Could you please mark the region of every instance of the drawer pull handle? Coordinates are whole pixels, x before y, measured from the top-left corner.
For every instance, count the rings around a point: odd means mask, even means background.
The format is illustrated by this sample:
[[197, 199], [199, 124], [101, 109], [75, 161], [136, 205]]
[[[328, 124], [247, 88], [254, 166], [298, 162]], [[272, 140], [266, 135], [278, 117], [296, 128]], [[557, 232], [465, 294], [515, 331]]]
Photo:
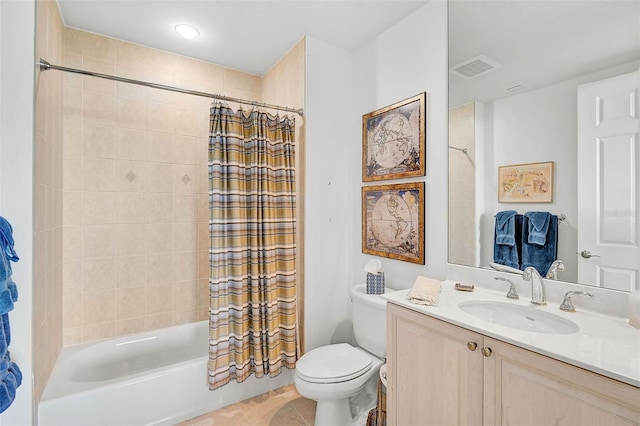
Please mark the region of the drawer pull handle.
[[484, 356], [486, 357], [490, 357], [492, 353], [492, 352], [491, 348], [485, 347], [483, 347], [481, 351]]
[[467, 347], [470, 351], [474, 351], [476, 350], [478, 345], [477, 344], [476, 342], [469, 342], [467, 343]]

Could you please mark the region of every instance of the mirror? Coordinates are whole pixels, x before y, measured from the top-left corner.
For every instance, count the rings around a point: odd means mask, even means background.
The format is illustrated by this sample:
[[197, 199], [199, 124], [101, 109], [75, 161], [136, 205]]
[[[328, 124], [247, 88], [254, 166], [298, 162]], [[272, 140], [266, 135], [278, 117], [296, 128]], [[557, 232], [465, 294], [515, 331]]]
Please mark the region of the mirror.
[[[618, 170], [615, 165], [606, 170], [610, 177], [615, 171], [617, 182], [623, 182], [623, 190], [595, 180], [596, 167], [580, 157], [579, 135], [586, 131], [579, 127], [578, 92], [584, 92], [585, 85], [638, 71], [640, 62], [640, 3], [633, 1], [535, 1], [449, 0], [449, 263], [487, 268], [493, 260], [495, 216], [498, 211], [515, 210], [521, 214], [530, 211], [546, 211], [565, 219], [558, 222], [557, 258], [563, 261], [565, 268], [557, 273], [558, 280], [628, 291], [640, 287], [639, 259], [640, 221], [637, 204], [640, 200], [638, 169], [640, 165], [640, 148], [637, 136], [625, 140], [633, 158]], [[498, 201], [498, 167], [502, 166], [553, 161], [554, 170], [552, 203], [507, 203]], [[616, 238], [627, 241], [637, 250], [630, 255], [633, 265], [606, 269], [601, 267], [600, 251], [583, 240], [598, 226], [586, 214], [584, 203], [597, 204], [593, 194], [630, 194], [632, 200], [613, 209], [599, 211], [606, 217], [608, 231], [615, 228]], [[627, 160], [625, 150], [604, 150]], [[623, 101], [638, 108], [636, 88], [632, 102]], [[602, 278], [608, 274], [609, 278], [606, 285]]]

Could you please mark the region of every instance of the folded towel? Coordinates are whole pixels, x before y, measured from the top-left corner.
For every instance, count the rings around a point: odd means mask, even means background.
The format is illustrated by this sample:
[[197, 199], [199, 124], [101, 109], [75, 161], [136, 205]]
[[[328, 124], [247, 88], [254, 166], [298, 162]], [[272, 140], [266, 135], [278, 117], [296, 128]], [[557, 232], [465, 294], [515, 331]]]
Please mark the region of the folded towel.
[[495, 240], [496, 244], [511, 246], [516, 245], [515, 234], [515, 216], [517, 212], [512, 210], [498, 212], [495, 216], [496, 219], [495, 224], [496, 238]]
[[0, 361], [0, 413], [4, 412], [12, 403], [14, 401], [17, 387], [21, 386], [22, 378], [22, 374], [19, 368], [10, 358], [10, 354], [7, 352]]
[[4, 218], [0, 215], [0, 245], [5, 252], [10, 261], [16, 262], [20, 259], [14, 249], [14, 240], [12, 234], [13, 230], [11, 224]]
[[[521, 242], [522, 228], [522, 215], [516, 214], [512, 215], [507, 221], [513, 221], [514, 232], [512, 237], [515, 243], [513, 245], [501, 244], [497, 241], [505, 241], [504, 239], [500, 240], [498, 235], [501, 231], [498, 230], [499, 222], [504, 218], [499, 214], [506, 212], [501, 212], [496, 215], [496, 225], [494, 235], [494, 246], [493, 261], [498, 264], [505, 265], [512, 268], [519, 269], [520, 267]], [[499, 221], [498, 215], [501, 216]]]
[[528, 212], [524, 215], [529, 219], [528, 236], [528, 243], [544, 246], [551, 216], [549, 212]]
[[529, 266], [533, 266], [543, 277], [547, 274], [548, 270], [557, 257], [558, 217], [552, 214], [549, 219], [548, 230], [545, 236], [545, 244], [541, 245], [529, 242], [529, 218], [526, 216], [523, 217], [522, 228], [522, 236], [521, 269], [522, 270]]
[[440, 281], [422, 276], [418, 276], [413, 286], [407, 295], [410, 301], [413, 303], [425, 305], [436, 305], [438, 302], [441, 285]]

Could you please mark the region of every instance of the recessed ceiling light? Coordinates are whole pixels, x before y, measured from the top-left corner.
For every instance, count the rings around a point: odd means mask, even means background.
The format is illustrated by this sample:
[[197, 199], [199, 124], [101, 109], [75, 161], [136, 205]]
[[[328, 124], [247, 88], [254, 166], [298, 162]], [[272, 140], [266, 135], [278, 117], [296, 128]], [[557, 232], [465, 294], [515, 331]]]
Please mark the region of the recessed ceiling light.
[[200, 33], [197, 28], [187, 24], [179, 24], [174, 26], [174, 30], [180, 35], [184, 38], [190, 40], [197, 38], [200, 34]]

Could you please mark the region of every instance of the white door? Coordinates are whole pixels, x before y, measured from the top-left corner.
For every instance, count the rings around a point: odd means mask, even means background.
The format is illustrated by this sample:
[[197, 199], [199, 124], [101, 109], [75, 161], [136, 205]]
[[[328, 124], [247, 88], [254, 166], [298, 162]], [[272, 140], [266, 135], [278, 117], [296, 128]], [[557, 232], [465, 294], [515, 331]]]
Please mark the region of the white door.
[[640, 71], [584, 85], [578, 88], [578, 277], [579, 283], [627, 291], [640, 288], [640, 211], [638, 207], [640, 196], [639, 182], [640, 152], [639, 89]]

